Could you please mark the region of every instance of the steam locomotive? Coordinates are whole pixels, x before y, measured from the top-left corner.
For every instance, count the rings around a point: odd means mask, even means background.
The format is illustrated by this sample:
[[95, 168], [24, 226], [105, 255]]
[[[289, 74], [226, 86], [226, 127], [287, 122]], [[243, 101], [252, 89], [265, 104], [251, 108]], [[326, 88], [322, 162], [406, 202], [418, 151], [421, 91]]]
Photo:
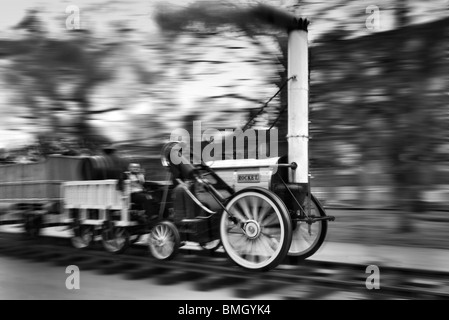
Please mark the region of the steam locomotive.
[[[182, 244], [189, 241], [197, 242], [205, 249], [215, 250], [221, 245], [231, 260], [241, 267], [252, 270], [267, 270], [276, 267], [287, 254], [304, 259], [314, 254], [325, 240], [328, 224], [335, 217], [327, 216], [323, 207], [311, 191], [309, 180], [308, 153], [308, 66], [307, 21], [289, 16], [287, 25], [289, 38], [288, 67], [288, 155], [264, 159], [234, 159], [195, 164], [182, 154], [183, 146], [174, 140], [166, 144], [162, 150], [160, 159], [166, 174], [164, 181], [147, 180], [145, 186], [157, 204], [157, 219], [150, 221], [142, 221], [130, 197], [129, 182], [125, 181], [124, 190], [118, 190], [115, 169], [126, 170], [126, 162], [112, 164], [108, 157], [73, 157], [53, 156], [43, 163], [0, 166], [0, 206], [10, 217], [21, 216], [26, 231], [31, 235], [36, 235], [43, 226], [66, 225], [72, 229], [72, 244], [78, 248], [86, 248], [99, 236], [105, 249], [114, 253], [121, 253], [134, 241], [143, 235], [148, 235], [147, 246], [155, 259], [172, 259]], [[193, 218], [176, 218], [180, 199], [173, 196], [176, 190], [181, 190], [196, 205], [197, 215]], [[183, 161], [173, 161], [176, 155], [183, 157]]]

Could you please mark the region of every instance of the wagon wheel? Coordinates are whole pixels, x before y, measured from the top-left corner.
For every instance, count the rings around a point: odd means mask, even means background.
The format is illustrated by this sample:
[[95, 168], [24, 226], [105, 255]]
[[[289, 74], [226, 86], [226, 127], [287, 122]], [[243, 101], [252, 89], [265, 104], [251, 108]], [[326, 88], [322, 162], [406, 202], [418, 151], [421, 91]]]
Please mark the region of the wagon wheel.
[[126, 228], [120, 227], [111, 226], [106, 228], [102, 231], [102, 241], [104, 249], [109, 252], [118, 254], [124, 252], [128, 248], [130, 241], [130, 234]]
[[74, 228], [73, 229], [74, 235], [71, 239], [72, 246], [78, 249], [83, 249], [88, 248], [91, 244], [93, 240], [94, 236], [93, 227], [89, 226], [83, 226], [79, 225]]
[[159, 260], [168, 260], [174, 257], [177, 253], [179, 249], [180, 245], [180, 235], [178, 230], [174, 224], [168, 221], [161, 221], [156, 224], [150, 231], [148, 243], [150, 252], [153, 257]]
[[227, 211], [233, 216], [230, 219], [226, 210], [223, 214], [220, 225], [220, 233], [223, 246], [228, 255], [236, 264], [247, 269], [256, 270], [267, 270], [276, 267], [285, 257], [291, 242], [291, 234], [292, 230], [291, 221], [286, 208], [282, 201], [273, 193], [265, 189], [259, 188], [248, 188], [237, 192], [226, 206]]
[[[312, 255], [320, 248], [323, 243], [327, 233], [327, 227], [328, 225], [327, 220], [315, 221], [310, 226], [310, 231], [309, 228], [309, 223], [300, 221], [294, 223], [294, 227], [292, 233], [292, 242], [288, 254], [289, 256], [293, 256], [299, 260], [304, 260]], [[309, 199], [307, 196], [303, 206], [306, 211], [310, 206], [310, 214], [319, 217], [325, 217], [325, 211], [317, 199], [312, 195]]]

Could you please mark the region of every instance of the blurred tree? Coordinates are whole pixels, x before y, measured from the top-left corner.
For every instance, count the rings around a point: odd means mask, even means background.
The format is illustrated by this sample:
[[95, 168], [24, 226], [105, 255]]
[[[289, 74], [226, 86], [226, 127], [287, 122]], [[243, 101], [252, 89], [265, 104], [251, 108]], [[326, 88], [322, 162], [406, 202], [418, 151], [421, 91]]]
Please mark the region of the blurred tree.
[[[58, 135], [63, 134], [74, 135], [92, 147], [111, 142], [109, 138], [100, 133], [89, 121], [92, 115], [100, 115], [116, 110], [115, 105], [101, 110], [92, 108], [91, 95], [97, 86], [114, 78], [117, 66], [121, 64], [117, 58], [125, 45], [119, 42], [112, 42], [102, 43], [86, 30], [79, 29], [67, 31], [67, 39], [53, 39], [46, 31], [35, 10], [30, 10], [27, 15], [15, 28], [25, 31], [22, 38], [14, 40], [0, 40], [0, 58], [12, 60], [14, 65], [6, 76], [11, 86], [29, 109], [28, 115], [24, 116], [43, 126], [49, 134]], [[142, 84], [152, 83], [152, 78], [144, 68], [135, 67], [134, 71], [139, 75]], [[69, 121], [61, 122], [61, 117], [65, 118], [70, 117]]]
[[[99, 136], [88, 123], [88, 118], [91, 111], [89, 99], [89, 92], [99, 83], [111, 77], [106, 71], [101, 68], [101, 59], [111, 53], [111, 48], [95, 52], [89, 52], [84, 45], [78, 42], [69, 40], [56, 40], [43, 37], [39, 38], [30, 37], [22, 40], [2, 40], [0, 46], [7, 50], [1, 50], [0, 56], [11, 58], [14, 62], [14, 75], [9, 77], [10, 83], [19, 93], [28, 105], [30, 114], [34, 115], [40, 121], [48, 122], [48, 131], [60, 133], [71, 129], [61, 125], [59, 115], [69, 112], [68, 102], [76, 103], [80, 111], [76, 120], [72, 124], [74, 129], [72, 133], [81, 138], [94, 138]], [[38, 103], [42, 98], [46, 103]], [[69, 92], [67, 90], [64, 86], [69, 86]]]
[[[235, 48], [233, 42], [229, 41], [227, 35], [231, 32], [251, 43], [259, 47], [252, 58], [242, 61], [248, 64], [257, 64], [267, 60], [274, 65], [278, 64], [277, 71], [272, 77], [264, 79], [265, 85], [269, 89], [274, 83], [274, 88], [279, 88], [286, 82], [287, 72], [287, 36], [284, 31], [293, 22], [281, 10], [276, 10], [264, 4], [246, 5], [242, 2], [238, 3], [229, 1], [218, 3], [211, 1], [199, 1], [182, 8], [174, 8], [167, 5], [160, 6], [155, 18], [164, 33], [176, 36], [187, 33], [209, 37], [227, 39], [220, 44], [223, 51], [230, 49], [249, 49], [244, 47]], [[253, 106], [246, 110], [248, 120], [255, 118], [252, 124], [256, 126], [266, 121], [262, 116], [268, 115], [268, 123], [262, 125], [266, 127], [278, 117], [282, 109], [287, 103], [287, 90], [282, 90], [274, 101], [265, 108], [264, 112], [260, 113], [260, 108], [272, 97], [266, 94], [267, 90], [263, 90], [264, 94], [259, 101], [255, 100]], [[284, 137], [287, 132], [285, 126], [279, 126], [279, 136]], [[228, 98], [229, 94], [224, 93], [223, 95], [214, 97], [218, 100]], [[238, 107], [234, 107], [231, 112], [237, 113], [242, 111]], [[245, 96], [233, 96], [239, 99], [245, 99]], [[236, 126], [243, 126], [243, 122]], [[272, 94], [277, 91], [273, 89]], [[273, 28], [273, 24], [278, 26]]]
[[[319, 123], [314, 125], [328, 127], [315, 137], [315, 146], [337, 140], [354, 142], [362, 156], [362, 164], [377, 159], [386, 159], [386, 168], [391, 178], [397, 207], [403, 211], [398, 220], [401, 231], [412, 231], [412, 217], [410, 213], [419, 213], [423, 211], [422, 192], [429, 188], [430, 176], [440, 157], [439, 149], [447, 143], [448, 133], [443, 128], [448, 126], [448, 118], [441, 115], [447, 114], [447, 101], [445, 90], [449, 85], [445, 72], [447, 72], [449, 63], [446, 52], [448, 48], [449, 20], [444, 19], [426, 24], [407, 25], [395, 30], [374, 34], [368, 37], [338, 41], [327, 35], [313, 47], [312, 80], [315, 75], [315, 81], [312, 85], [312, 105], [329, 106], [320, 108], [315, 118]], [[407, 10], [402, 7], [397, 16], [401, 23], [407, 22]]]

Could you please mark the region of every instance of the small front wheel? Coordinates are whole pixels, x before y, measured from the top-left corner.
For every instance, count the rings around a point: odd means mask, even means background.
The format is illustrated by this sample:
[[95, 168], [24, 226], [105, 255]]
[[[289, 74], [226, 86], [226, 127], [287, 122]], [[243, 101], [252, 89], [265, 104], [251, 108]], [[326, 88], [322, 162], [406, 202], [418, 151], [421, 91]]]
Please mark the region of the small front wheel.
[[179, 249], [180, 245], [180, 235], [178, 230], [174, 224], [168, 221], [161, 221], [156, 224], [150, 231], [148, 243], [150, 252], [153, 257], [159, 260], [168, 260], [173, 258], [177, 253]]

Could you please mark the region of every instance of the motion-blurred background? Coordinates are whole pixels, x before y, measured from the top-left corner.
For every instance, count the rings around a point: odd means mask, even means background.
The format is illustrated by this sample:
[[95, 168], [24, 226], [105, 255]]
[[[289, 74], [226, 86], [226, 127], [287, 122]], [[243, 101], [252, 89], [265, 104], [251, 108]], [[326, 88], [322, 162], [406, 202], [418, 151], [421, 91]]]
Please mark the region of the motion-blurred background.
[[[311, 128], [310, 155], [313, 192], [330, 208], [360, 209], [359, 219], [340, 217], [342, 227], [356, 224], [357, 229], [335, 228], [334, 240], [354, 241], [373, 233], [371, 241], [439, 247], [446, 247], [447, 213], [449, 202], [449, 31], [449, 0], [394, 0], [346, 1], [288, 0], [169, 1], [137, 0], [122, 1], [96, 0], [52, 1], [5, 0], [0, 5], [0, 163], [41, 161], [51, 154], [94, 155], [107, 143], [115, 143], [122, 154], [157, 157], [162, 145], [176, 128], [190, 129], [193, 121], [201, 121], [202, 128], [231, 129], [243, 126], [286, 81], [287, 34], [250, 18], [245, 12], [261, 4], [270, 5], [309, 19], [310, 63], [310, 112]], [[283, 90], [254, 121], [254, 128], [267, 129], [274, 123], [279, 132], [280, 155], [285, 152], [287, 90]], [[157, 179], [156, 160], [144, 163], [148, 179]], [[396, 236], [407, 232], [416, 232], [416, 236]], [[423, 223], [434, 223], [423, 229]]]

